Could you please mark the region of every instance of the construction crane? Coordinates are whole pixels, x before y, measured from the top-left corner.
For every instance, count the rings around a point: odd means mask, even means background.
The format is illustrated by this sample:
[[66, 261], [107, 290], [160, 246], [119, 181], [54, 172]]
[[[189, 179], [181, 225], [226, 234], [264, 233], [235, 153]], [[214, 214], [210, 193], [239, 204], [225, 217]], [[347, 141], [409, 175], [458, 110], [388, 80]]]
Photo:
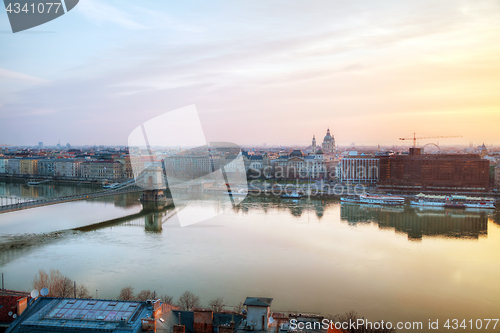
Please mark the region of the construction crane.
[[413, 137], [398, 138], [400, 139], [398, 140], [413, 140], [413, 147], [416, 148], [417, 142], [417, 140], [426, 139], [445, 138], [455, 138], [462, 137], [461, 135], [457, 136], [436, 136], [420, 137], [416, 137], [416, 133], [413, 133]]

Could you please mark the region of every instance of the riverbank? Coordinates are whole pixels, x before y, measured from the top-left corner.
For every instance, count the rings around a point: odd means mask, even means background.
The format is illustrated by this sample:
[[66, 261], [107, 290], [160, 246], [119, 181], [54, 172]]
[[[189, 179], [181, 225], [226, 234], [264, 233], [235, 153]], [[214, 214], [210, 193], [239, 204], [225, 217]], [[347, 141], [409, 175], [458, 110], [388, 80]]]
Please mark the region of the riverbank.
[[101, 186], [110, 182], [114, 182], [118, 183], [126, 181], [131, 179], [114, 179], [110, 180], [102, 179], [89, 179], [78, 177], [74, 177], [52, 176], [48, 175], [10, 174], [0, 174], [0, 181], [9, 181], [15, 183], [25, 183], [39, 181], [48, 181], [52, 184], [71, 185], [80, 185]]

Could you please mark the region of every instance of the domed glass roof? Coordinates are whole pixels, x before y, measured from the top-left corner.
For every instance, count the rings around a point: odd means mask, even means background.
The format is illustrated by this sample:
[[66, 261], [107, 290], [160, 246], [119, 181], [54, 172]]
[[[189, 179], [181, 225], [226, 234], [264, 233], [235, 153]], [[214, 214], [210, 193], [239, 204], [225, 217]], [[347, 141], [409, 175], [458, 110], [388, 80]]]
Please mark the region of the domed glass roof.
[[292, 157], [296, 156], [299, 157], [303, 157], [304, 155], [301, 150], [295, 150], [291, 152], [289, 156]]

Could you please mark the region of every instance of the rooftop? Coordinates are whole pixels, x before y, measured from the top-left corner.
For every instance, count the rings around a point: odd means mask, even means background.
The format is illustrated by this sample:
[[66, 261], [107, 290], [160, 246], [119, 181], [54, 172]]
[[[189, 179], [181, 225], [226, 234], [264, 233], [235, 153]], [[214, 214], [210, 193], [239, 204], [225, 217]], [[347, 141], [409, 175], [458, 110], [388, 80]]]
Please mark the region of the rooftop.
[[271, 306], [271, 305], [273, 298], [253, 297], [247, 297], [243, 305], [252, 306], [263, 306], [267, 307]]
[[20, 332], [25, 330], [55, 332], [72, 331], [83, 329], [88, 330], [97, 330], [111, 332], [135, 332], [139, 330], [142, 325], [141, 318], [150, 317], [152, 312], [152, 307], [143, 302], [83, 299], [40, 297], [31, 305], [25, 311], [11, 326], [7, 332]]

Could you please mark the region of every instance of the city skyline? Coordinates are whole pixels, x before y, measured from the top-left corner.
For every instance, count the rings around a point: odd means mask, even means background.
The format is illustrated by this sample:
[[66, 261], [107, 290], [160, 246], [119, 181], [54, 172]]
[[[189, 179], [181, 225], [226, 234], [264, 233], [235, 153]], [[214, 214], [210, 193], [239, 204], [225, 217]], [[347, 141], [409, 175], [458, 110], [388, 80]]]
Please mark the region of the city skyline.
[[378, 2], [297, 2], [293, 4], [259, 2], [206, 4], [201, 2], [171, 6], [151, 1], [141, 3], [85, 0], [65, 16], [39, 27], [15, 34], [10, 34], [6, 12], [0, 14], [1, 45], [4, 51], [0, 56], [0, 119], [2, 125], [1, 144], [36, 145], [38, 141], [80, 145], [95, 144], [124, 145], [131, 130], [145, 121], [161, 114], [192, 104], [197, 106], [207, 141], [228, 141], [243, 145], [304, 145], [309, 144], [313, 134], [320, 140], [329, 126], [339, 145], [401, 145], [398, 139], [414, 132], [424, 135], [463, 136], [439, 141], [442, 145], [500, 144], [497, 128], [500, 121], [498, 83], [500, 46], [496, 42], [500, 36], [499, 5], [486, 1], [420, 3], [388, 1]]

